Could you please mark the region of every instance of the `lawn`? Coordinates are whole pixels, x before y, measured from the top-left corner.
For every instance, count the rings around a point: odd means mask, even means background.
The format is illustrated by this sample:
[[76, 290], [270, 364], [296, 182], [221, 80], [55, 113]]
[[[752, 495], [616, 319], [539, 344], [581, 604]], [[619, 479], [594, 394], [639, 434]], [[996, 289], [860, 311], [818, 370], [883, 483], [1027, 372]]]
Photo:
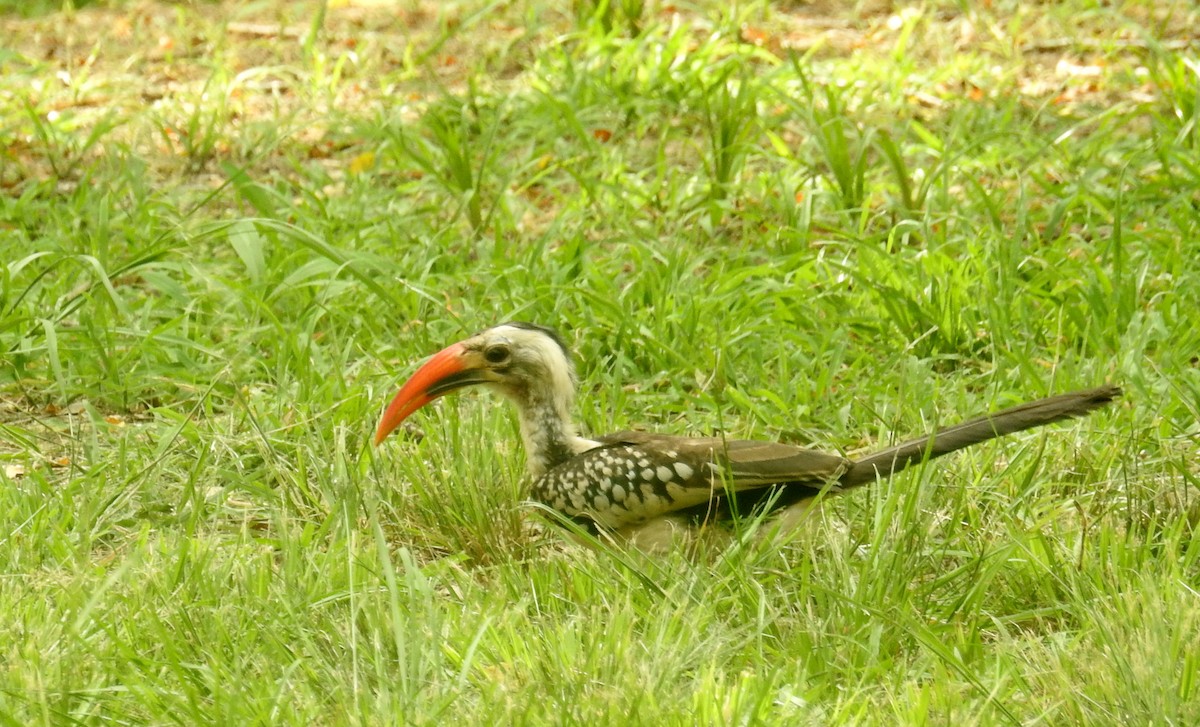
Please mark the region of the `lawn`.
[[[1200, 465], [1200, 11], [1192, 2], [776, 2], [331, 0], [320, 2], [0, 2], [0, 724], [814, 724], [1200, 724]], [[369, 445], [381, 409], [423, 357], [482, 328], [512, 318], [556, 326], [577, 352], [581, 427], [774, 439], [854, 455], [1023, 400], [1114, 381], [1126, 390], [1118, 405], [1079, 420], [981, 445], [825, 503], [802, 531], [765, 537], [761, 520], [663, 556], [577, 544], [523, 501], [523, 457], [513, 412], [482, 391], [443, 399], [376, 450]]]

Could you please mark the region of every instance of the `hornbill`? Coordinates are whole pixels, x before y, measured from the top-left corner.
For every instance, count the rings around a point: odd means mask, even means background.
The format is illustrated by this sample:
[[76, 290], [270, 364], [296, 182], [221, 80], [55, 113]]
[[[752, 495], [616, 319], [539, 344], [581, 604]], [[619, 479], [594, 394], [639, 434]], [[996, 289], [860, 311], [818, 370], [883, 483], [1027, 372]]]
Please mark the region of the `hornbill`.
[[513, 321], [491, 328], [439, 351], [406, 382], [385, 411], [373, 439], [376, 446], [414, 412], [436, 398], [466, 386], [484, 384], [514, 402], [519, 415], [533, 499], [594, 531], [636, 539], [653, 524], [699, 523], [804, 503], [824, 491], [838, 492], [885, 478], [907, 467], [1000, 436], [1086, 414], [1113, 401], [1122, 392], [1113, 384], [1050, 397], [975, 418], [855, 460], [782, 443], [707, 437], [687, 437], [628, 431], [592, 438], [580, 437], [570, 415], [576, 381], [571, 357], [563, 339], [551, 328]]

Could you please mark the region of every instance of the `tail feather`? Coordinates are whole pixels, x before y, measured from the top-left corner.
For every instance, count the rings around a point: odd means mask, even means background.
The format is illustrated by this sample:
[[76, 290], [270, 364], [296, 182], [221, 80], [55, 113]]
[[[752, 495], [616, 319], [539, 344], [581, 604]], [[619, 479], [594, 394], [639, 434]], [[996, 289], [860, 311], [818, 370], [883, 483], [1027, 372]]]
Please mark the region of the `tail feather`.
[[1084, 415], [1108, 404], [1121, 395], [1121, 389], [1112, 385], [1049, 397], [983, 416], [939, 430], [931, 434], [867, 456], [854, 462], [838, 479], [842, 489], [874, 482], [890, 476], [914, 464], [939, 457], [969, 446], [997, 437]]

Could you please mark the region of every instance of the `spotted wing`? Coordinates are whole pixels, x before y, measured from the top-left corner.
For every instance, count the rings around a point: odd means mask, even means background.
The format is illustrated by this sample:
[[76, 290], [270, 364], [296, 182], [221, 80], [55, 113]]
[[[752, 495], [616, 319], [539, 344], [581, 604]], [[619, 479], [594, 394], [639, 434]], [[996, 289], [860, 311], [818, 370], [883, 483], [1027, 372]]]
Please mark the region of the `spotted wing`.
[[[673, 437], [640, 432], [624, 432], [600, 438], [601, 446], [576, 456], [547, 472], [534, 483], [533, 497], [570, 516], [616, 529], [673, 513], [684, 513], [704, 519], [726, 515], [731, 511], [748, 512], [768, 497], [791, 501], [809, 497], [841, 473], [849, 463], [843, 458], [783, 444], [755, 441]], [[781, 493], [774, 493], [773, 485], [783, 486]]]
[[[661, 452], [668, 457], [676, 455], [686, 459], [697, 459], [715, 466], [708, 468], [707, 478], [719, 476], [724, 487], [735, 491], [758, 488], [771, 484], [807, 482], [820, 486], [837, 477], [852, 463], [844, 457], [782, 443], [751, 440], [729, 440], [717, 437], [704, 437], [694, 438], [657, 435], [645, 432], [627, 431], [606, 436], [598, 440], [607, 445], [636, 445], [647, 451]], [[707, 487], [712, 484], [707, 480], [702, 485]]]

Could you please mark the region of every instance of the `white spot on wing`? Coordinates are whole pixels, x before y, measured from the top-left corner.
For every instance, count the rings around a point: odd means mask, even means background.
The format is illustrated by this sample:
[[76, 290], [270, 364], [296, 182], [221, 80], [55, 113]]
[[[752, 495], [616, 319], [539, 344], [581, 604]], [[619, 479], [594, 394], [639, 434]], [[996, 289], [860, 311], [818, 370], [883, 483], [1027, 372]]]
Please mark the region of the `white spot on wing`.
[[660, 466], [656, 468], [656, 473], [659, 480], [666, 482], [672, 479], [673, 474], [670, 468], [664, 466]]
[[674, 467], [675, 471], [681, 479], [686, 480], [690, 479], [694, 473], [693, 469], [685, 463], [679, 462], [675, 462]]

